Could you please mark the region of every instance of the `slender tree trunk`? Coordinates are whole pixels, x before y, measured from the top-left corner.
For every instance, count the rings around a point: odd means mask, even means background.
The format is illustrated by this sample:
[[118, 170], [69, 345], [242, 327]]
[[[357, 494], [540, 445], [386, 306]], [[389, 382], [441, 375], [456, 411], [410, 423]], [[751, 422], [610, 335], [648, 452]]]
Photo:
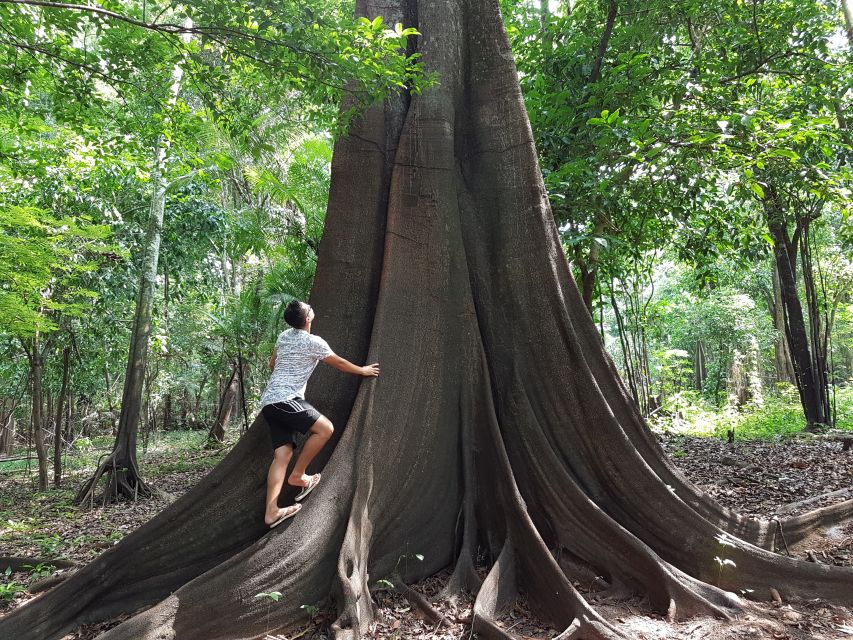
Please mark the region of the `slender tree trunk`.
[[735, 350], [729, 369], [727, 377], [727, 393], [730, 400], [734, 400], [735, 406], [739, 408], [746, 404], [749, 399], [749, 394], [745, 368], [745, 356], [739, 350]]
[[180, 428], [185, 429], [187, 428], [188, 424], [189, 396], [189, 392], [185, 386], [181, 397], [180, 408]]
[[794, 366], [798, 389], [806, 420], [810, 427], [826, 423], [828, 418], [824, 411], [820, 392], [821, 384], [816, 375], [809, 349], [809, 341], [801, 304], [797, 290], [796, 279], [796, 242], [792, 242], [785, 226], [783, 214], [770, 189], [771, 197], [764, 203], [770, 234], [774, 241], [774, 256], [780, 280], [780, 291], [785, 318], [786, 335]]
[[640, 403], [640, 397], [636, 382], [635, 368], [633, 365], [633, 360], [629, 343], [628, 333], [616, 298], [612, 282], [611, 285], [611, 303], [617, 323], [617, 326], [623, 358], [623, 362], [625, 370], [625, 378], [627, 381], [634, 401], [638, 406]]
[[774, 342], [774, 362], [777, 381], [782, 382], [788, 382], [794, 384], [796, 380], [792, 359], [788, 345], [784, 309], [781, 294], [778, 268], [775, 259], [772, 266], [773, 280], [773, 299], [769, 301], [774, 328], [776, 329], [776, 338]]
[[66, 346], [63, 350], [63, 360], [62, 379], [61, 386], [57, 403], [56, 414], [54, 426], [54, 448], [53, 471], [53, 480], [54, 486], [59, 487], [61, 483], [62, 470], [63, 419], [65, 416], [65, 405], [68, 387], [70, 363], [70, 347]]
[[110, 376], [109, 367], [105, 358], [104, 365], [104, 377], [106, 386], [105, 391], [108, 410], [114, 416], [115, 410], [112, 393], [113, 385], [113, 381]]
[[72, 392], [69, 392], [69, 394], [65, 419], [65, 424], [64, 437], [67, 442], [71, 443], [73, 440], [73, 422], [74, 416], [75, 398]]
[[609, 45], [609, 41], [614, 27], [616, 18], [618, 14], [618, 5], [616, 0], [610, 0], [608, 6], [608, 13], [606, 19], [605, 25], [597, 50], [589, 80], [590, 84], [597, 82], [600, 78], [604, 60]]
[[[164, 255], [163, 262], [163, 276], [164, 280], [163, 289], [163, 332], [167, 337], [167, 351], [164, 364], [164, 368], [169, 371], [171, 363], [169, 356], [169, 352], [171, 349], [169, 334], [169, 326], [170, 318], [169, 314], [170, 300], [170, 281], [168, 264]], [[171, 386], [166, 388], [163, 399], [163, 411], [162, 430], [167, 431], [173, 429], [173, 399]], [[169, 377], [167, 373], [165, 381], [169, 382]]]
[[853, 2], [850, 0], [841, 0], [841, 5], [846, 29], [846, 33], [849, 45], [853, 50]]
[[237, 365], [237, 372], [239, 385], [239, 401], [243, 419], [243, 425], [242, 432], [245, 433], [249, 428], [248, 413], [246, 400], [245, 377], [248, 367], [238, 344]]
[[11, 396], [12, 400], [8, 410], [4, 401], [3, 408], [0, 412], [0, 455], [10, 455], [15, 447], [16, 433], [16, 420], [15, 413], [18, 407], [28, 390], [29, 375], [24, 375], [19, 378], [14, 391]]
[[707, 371], [706, 352], [704, 343], [702, 340], [698, 340], [696, 344], [696, 351], [694, 357], [694, 388], [700, 392], [703, 390], [705, 381], [707, 377]]
[[204, 393], [209, 377], [209, 372], [205, 372], [196, 392], [192, 410], [191, 413], [191, 419], [194, 429], [199, 420], [198, 416], [199, 416], [201, 409], [201, 404]]
[[802, 224], [802, 231], [799, 236], [800, 244], [800, 254], [808, 320], [810, 351], [818, 395], [821, 403], [821, 411], [824, 418], [823, 423], [832, 426], [833, 420], [831, 407], [829, 378], [826, 363], [827, 359], [826, 344], [823, 338], [822, 327], [825, 323], [821, 313], [821, 301], [815, 280], [811, 241], [811, 225], [809, 220], [804, 220]]
[[548, 39], [546, 34], [550, 15], [549, 0], [540, 0], [540, 29], [543, 35], [543, 43], [547, 45]]
[[53, 435], [54, 403], [54, 397], [48, 390], [45, 394], [44, 388], [43, 391], [44, 406], [42, 410], [43, 428], [44, 432], [50, 436], [45, 440], [46, 447], [46, 451], [49, 451], [52, 445]]
[[5, 456], [11, 455], [14, 447], [16, 434], [16, 423], [14, 410], [3, 416], [2, 430], [0, 433], [0, 455]]
[[595, 290], [600, 259], [601, 245], [597, 240], [603, 232], [605, 227], [605, 219], [603, 215], [597, 216], [595, 226], [593, 230], [591, 243], [588, 256], [584, 263], [584, 268], [582, 272], [581, 286], [582, 298], [591, 315], [592, 313], [592, 303]]
[[163, 174], [166, 156], [164, 140], [159, 139], [155, 147], [154, 162], [151, 174], [151, 198], [149, 224], [147, 232], [134, 320], [118, 425], [118, 431], [113, 451], [98, 468], [93, 476], [81, 487], [76, 499], [77, 503], [92, 502], [99, 479], [106, 473], [108, 479], [105, 500], [112, 501], [121, 496], [130, 499], [150, 496], [150, 488], [143, 480], [139, 471], [136, 448], [142, 404], [143, 385], [148, 357], [148, 350], [165, 204], [166, 186]]
[[235, 363], [232, 367], [228, 381], [220, 397], [215, 420], [208, 434], [208, 439], [212, 441], [223, 442], [226, 428], [231, 420], [237, 404], [239, 390], [238, 367]]
[[32, 420], [32, 428], [34, 436], [34, 442], [38, 461], [39, 475], [39, 491], [45, 491], [48, 486], [48, 463], [43, 431], [44, 425], [43, 372], [44, 354], [40, 336], [37, 332], [29, 342], [29, 349], [31, 388]]

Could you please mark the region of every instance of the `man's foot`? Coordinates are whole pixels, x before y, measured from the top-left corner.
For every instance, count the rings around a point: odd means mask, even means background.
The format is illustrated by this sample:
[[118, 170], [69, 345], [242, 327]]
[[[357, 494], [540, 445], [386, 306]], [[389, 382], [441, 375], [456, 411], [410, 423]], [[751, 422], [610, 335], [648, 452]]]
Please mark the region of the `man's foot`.
[[281, 508], [271, 517], [266, 517], [265, 522], [271, 529], [277, 526], [286, 520], [296, 515], [303, 505], [299, 504], [295, 504], [285, 508]]
[[287, 483], [291, 485], [301, 487], [302, 491], [297, 495], [295, 499], [297, 502], [305, 498], [318, 484], [321, 478], [321, 474], [320, 473], [309, 476], [305, 475], [299, 476], [291, 476]]

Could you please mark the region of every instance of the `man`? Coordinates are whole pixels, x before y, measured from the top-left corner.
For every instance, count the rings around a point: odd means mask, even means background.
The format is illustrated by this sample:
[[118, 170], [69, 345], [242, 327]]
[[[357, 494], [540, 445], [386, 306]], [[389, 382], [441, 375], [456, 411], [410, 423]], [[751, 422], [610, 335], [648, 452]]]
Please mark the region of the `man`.
[[278, 497], [283, 485], [287, 469], [296, 445], [296, 432], [310, 434], [288, 480], [288, 484], [303, 488], [294, 500], [301, 501], [319, 484], [320, 474], [306, 475], [307, 467], [333, 435], [333, 424], [304, 399], [307, 383], [318, 362], [322, 361], [344, 372], [369, 377], [379, 376], [379, 363], [359, 367], [336, 355], [325, 340], [310, 333], [314, 312], [309, 305], [293, 299], [284, 312], [284, 319], [292, 327], [279, 335], [270, 362], [271, 378], [261, 399], [263, 415], [269, 426], [274, 450], [274, 456], [268, 474], [265, 522], [271, 529], [296, 514], [301, 507], [301, 503], [282, 508], [278, 508]]

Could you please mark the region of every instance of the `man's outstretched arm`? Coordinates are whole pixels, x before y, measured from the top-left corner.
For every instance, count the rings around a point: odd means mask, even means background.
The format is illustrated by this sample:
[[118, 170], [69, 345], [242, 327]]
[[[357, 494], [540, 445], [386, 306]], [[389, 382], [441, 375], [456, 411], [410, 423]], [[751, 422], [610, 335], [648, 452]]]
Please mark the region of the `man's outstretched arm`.
[[377, 377], [379, 374], [379, 363], [362, 366], [358, 366], [335, 354], [322, 359], [323, 362], [343, 372], [368, 377]]

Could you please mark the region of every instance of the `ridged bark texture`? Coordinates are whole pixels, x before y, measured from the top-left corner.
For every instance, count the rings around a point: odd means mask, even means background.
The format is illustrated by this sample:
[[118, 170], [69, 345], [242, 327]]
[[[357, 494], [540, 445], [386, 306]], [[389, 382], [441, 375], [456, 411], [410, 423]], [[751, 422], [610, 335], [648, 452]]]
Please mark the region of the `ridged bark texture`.
[[[772, 552], [782, 532], [788, 545], [822, 524], [849, 515], [849, 503], [790, 520], [769, 522], [742, 518], [718, 507], [675, 471], [646, 427], [605, 352], [563, 256], [537, 164], [535, 148], [496, 0], [398, 0], [381, 4], [359, 3], [359, 13], [419, 26], [417, 46], [429, 68], [440, 73], [440, 85], [417, 97], [392, 99], [369, 112], [335, 149], [330, 204], [312, 300], [318, 315], [314, 329], [348, 359], [382, 363], [382, 376], [374, 380], [347, 378], [325, 367], [309, 385], [309, 398], [335, 422], [337, 442], [319, 485], [296, 518], [268, 533], [262, 523], [265, 472], [272, 451], [265, 425], [259, 420], [218, 467], [183, 498], [52, 591], [0, 622], [0, 637], [54, 639], [76, 624], [155, 604], [103, 635], [102, 639], [238, 640], [286, 631], [302, 621], [302, 605], [334, 601], [340, 613], [332, 628], [337, 640], [363, 638], [373, 615], [368, 585], [387, 576], [412, 581], [454, 564], [448, 589], [476, 592], [474, 630], [481, 638], [511, 638], [493, 619], [523, 589], [536, 612], [562, 630], [561, 638], [621, 638], [618, 624], [602, 619], [572, 586], [572, 578], [592, 571], [617, 589], [644, 593], [657, 610], [671, 617], [708, 613], [726, 618], [744, 606], [739, 595], [769, 600], [771, 586], [787, 597], [806, 595], [843, 603], [853, 602], [853, 571], [795, 561]], [[473, 567], [479, 549], [495, 560], [483, 582]], [[256, 593], [282, 591], [282, 599], [271, 607]]]

